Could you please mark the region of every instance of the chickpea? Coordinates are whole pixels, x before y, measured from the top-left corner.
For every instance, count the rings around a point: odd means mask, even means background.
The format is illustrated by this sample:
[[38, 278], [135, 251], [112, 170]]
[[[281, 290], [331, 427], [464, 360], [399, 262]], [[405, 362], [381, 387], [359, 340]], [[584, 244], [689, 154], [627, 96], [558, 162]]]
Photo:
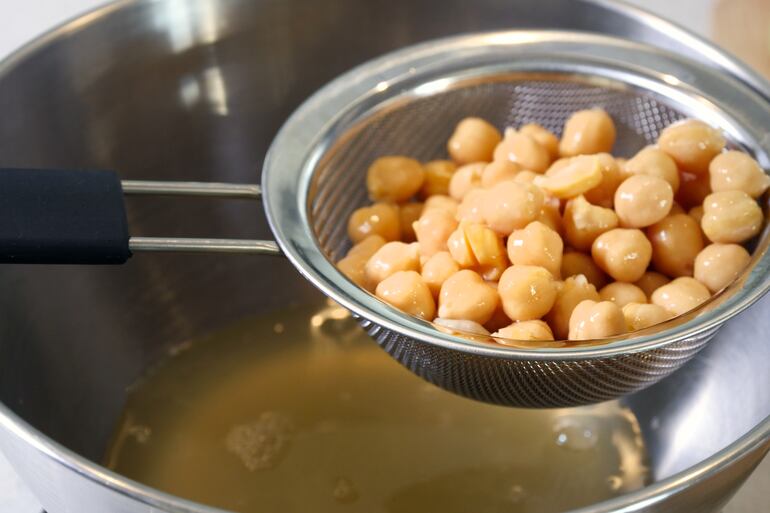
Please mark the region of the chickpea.
[[450, 157], [460, 165], [475, 162], [488, 162], [492, 160], [493, 152], [502, 139], [499, 130], [485, 120], [473, 117], [463, 119], [459, 122], [448, 142], [447, 147]]
[[604, 110], [598, 109], [577, 111], [566, 121], [559, 147], [560, 155], [567, 156], [586, 155], [612, 151], [616, 136], [616, 130], [613, 120]]
[[591, 205], [583, 196], [579, 196], [567, 202], [564, 212], [563, 223], [566, 241], [574, 248], [583, 251], [588, 251], [596, 238], [602, 234], [617, 227], [619, 223], [618, 217], [612, 209]]
[[687, 213], [691, 217], [700, 225], [702, 219], [704, 214], [704, 209], [702, 205], [694, 207]]
[[499, 301], [498, 293], [495, 289], [484, 282], [480, 275], [470, 270], [461, 270], [448, 278], [441, 287], [439, 298], [439, 318], [447, 319], [470, 320], [483, 325], [491, 318], [494, 313]]
[[461, 201], [470, 190], [481, 187], [481, 179], [483, 171], [486, 166], [486, 162], [478, 162], [460, 166], [453, 175], [449, 184], [449, 195], [457, 201]]
[[634, 282], [641, 278], [650, 263], [652, 252], [652, 245], [641, 230], [635, 229], [627, 229], [617, 228], [601, 234], [594, 242], [592, 246], [592, 255], [598, 266], [617, 281]]
[[520, 127], [518, 131], [533, 138], [537, 143], [547, 151], [551, 160], [559, 159], [559, 140], [557, 136], [539, 124], [531, 123]]
[[507, 341], [537, 340], [546, 341], [553, 341], [554, 337], [548, 324], [540, 320], [530, 320], [528, 321], [518, 321], [513, 323], [508, 326], [497, 331], [492, 336], [498, 338], [497, 342], [503, 345], [510, 345]]
[[687, 277], [680, 277], [665, 285], [657, 289], [652, 295], [651, 299], [652, 303], [658, 305], [675, 316], [681, 315], [699, 306], [710, 298], [709, 290], [701, 283], [693, 278]]
[[660, 306], [653, 304], [628, 303], [622, 309], [626, 324], [629, 332], [637, 331], [666, 321], [671, 318], [671, 314]]
[[633, 228], [640, 228], [649, 226], [656, 223], [666, 217], [672, 208], [674, 196], [673, 191], [668, 182], [658, 177], [647, 175], [633, 175], [623, 182], [616, 191], [615, 198], [615, 210], [620, 221], [621, 226]]
[[474, 223], [462, 223], [462, 229], [464, 232], [466, 240], [485, 280], [492, 281], [498, 280], [509, 264], [501, 237], [485, 225]]
[[535, 180], [540, 175], [531, 171], [527, 170], [522, 170], [514, 177], [513, 181], [521, 183], [528, 183], [532, 184]]
[[419, 191], [423, 184], [425, 176], [424, 170], [420, 162], [410, 158], [398, 156], [380, 157], [372, 163], [367, 172], [367, 188], [371, 199], [375, 201], [403, 202], [409, 199]]
[[614, 196], [617, 189], [625, 178], [619, 166], [613, 156], [607, 153], [602, 153], [594, 156], [598, 161], [602, 176], [601, 181], [598, 185], [584, 193], [586, 200], [593, 204], [608, 208], [612, 208], [614, 201]]
[[398, 208], [396, 205], [385, 203], [376, 203], [370, 206], [359, 208], [352, 213], [349, 219], [347, 229], [348, 235], [352, 242], [357, 243], [371, 235], [378, 235], [382, 237], [387, 241], [398, 241], [401, 235], [400, 218]]
[[458, 224], [454, 216], [449, 211], [439, 208], [433, 208], [425, 209], [419, 219], [412, 224], [416, 239], [419, 244], [419, 252], [421, 256], [429, 257], [438, 252], [447, 250], [447, 242], [453, 231], [457, 228]]
[[448, 195], [449, 191], [449, 183], [457, 168], [454, 162], [447, 160], [435, 160], [426, 163], [422, 166], [425, 172], [425, 178], [422, 186], [420, 190], [420, 197], [424, 199], [436, 195]]
[[728, 151], [715, 157], [709, 165], [710, 181], [711, 189], [715, 192], [731, 190], [739, 190], [756, 199], [763, 194], [770, 184], [770, 177], [762, 170], [757, 161], [747, 154], [739, 151]]
[[585, 276], [579, 275], [567, 278], [558, 291], [556, 299], [553, 306], [549, 312], [545, 315], [544, 320], [548, 322], [557, 338], [566, 340], [569, 336], [569, 323], [573, 311], [578, 304], [585, 300], [600, 301], [600, 296], [593, 284], [589, 283]]
[[640, 151], [624, 165], [624, 171], [628, 176], [635, 175], [645, 175], [656, 176], [668, 182], [674, 193], [678, 192], [680, 185], [679, 171], [675, 161], [667, 154], [658, 148], [652, 146], [648, 146]]
[[708, 288], [713, 294], [726, 287], [736, 279], [744, 269], [748, 267], [751, 257], [745, 248], [736, 244], [726, 244], [714, 243], [703, 249], [696, 257], [694, 267], [694, 277]]
[[671, 156], [681, 170], [695, 174], [707, 174], [710, 161], [721, 152], [725, 146], [726, 141], [719, 131], [700, 121], [690, 119], [670, 125], [661, 132], [658, 142], [658, 146], [662, 151]]
[[362, 287], [366, 287], [365, 270], [365, 264], [386, 242], [384, 238], [375, 234], [367, 237], [357, 244], [350, 248], [346, 256], [337, 262], [338, 269], [352, 281], [356, 284]]
[[743, 191], [724, 191], [712, 193], [703, 202], [704, 213], [701, 224], [704, 233], [712, 242], [729, 243], [741, 243], [755, 236], [762, 228], [764, 217], [761, 209], [755, 200]]
[[608, 301], [597, 302], [592, 300], [584, 300], [575, 307], [571, 316], [569, 324], [569, 340], [590, 340], [604, 338], [624, 334], [627, 330], [625, 318], [619, 306], [612, 302]]
[[660, 273], [652, 271], [649, 271], [644, 273], [642, 277], [633, 284], [638, 287], [643, 291], [648, 299], [651, 297], [653, 292], [662, 286], [672, 281], [666, 276]]
[[685, 214], [688, 212], [685, 212], [684, 208], [676, 202], [673, 202], [671, 209], [668, 215], [671, 216], [678, 214]]
[[511, 130], [506, 130], [505, 136], [501, 143], [495, 148], [493, 160], [507, 160], [515, 163], [519, 165], [523, 168], [538, 173], [543, 173], [550, 166], [551, 158], [547, 150], [537, 142], [534, 138], [529, 135]]
[[555, 197], [565, 199], [576, 197], [600, 185], [603, 178], [601, 161], [599, 157], [592, 155], [585, 155], [570, 159], [569, 163], [544, 176], [536, 177], [534, 183]]
[[454, 230], [447, 241], [448, 252], [461, 268], [470, 268], [478, 266], [478, 262], [475, 257], [465, 233], [464, 226], [460, 225], [456, 230]]
[[432, 320], [435, 316], [435, 302], [427, 285], [418, 272], [411, 271], [399, 271], [391, 275], [379, 283], [376, 288], [377, 297], [408, 314], [427, 320]]
[[511, 319], [517, 321], [533, 320], [538, 319], [550, 311], [555, 301], [557, 293], [556, 283], [551, 273], [543, 267], [519, 265], [510, 266], [502, 275], [498, 285], [498, 292], [506, 315]]
[[419, 219], [422, 213], [424, 207], [423, 203], [406, 203], [399, 206], [399, 213], [401, 232], [401, 240], [404, 242], [412, 242], [416, 240], [416, 235], [413, 228], [413, 223]]
[[711, 193], [709, 173], [698, 175], [686, 172], [680, 172], [681, 186], [675, 197], [676, 201], [685, 208], [692, 208], [701, 205], [707, 196]]
[[482, 173], [481, 182], [482, 187], [489, 188], [503, 181], [513, 180], [522, 169], [518, 164], [508, 160], [496, 160], [486, 165]]
[[484, 189], [472, 189], [465, 195], [457, 209], [456, 218], [459, 221], [465, 221], [479, 223], [485, 222], [482, 211], [483, 204], [487, 201], [488, 191]]
[[602, 288], [599, 292], [600, 298], [604, 301], [610, 301], [616, 304], [621, 308], [630, 303], [647, 303], [647, 297], [642, 289], [630, 283], [618, 282], [614, 282]]
[[488, 226], [502, 236], [506, 236], [515, 230], [524, 227], [538, 217], [543, 206], [544, 196], [539, 188], [531, 184], [506, 181], [498, 184], [488, 190], [487, 200], [482, 206], [482, 214]]
[[460, 270], [459, 266], [447, 251], [442, 251], [434, 254], [423, 264], [421, 274], [423, 280], [427, 285], [436, 299], [440, 292], [441, 287], [448, 278]]
[[[484, 326], [490, 333], [498, 331], [498, 330], [511, 324], [512, 322], [505, 313], [502, 307], [502, 303], [498, 301], [498, 305], [490, 320], [485, 323]], [[498, 282], [486, 282], [491, 286], [496, 286]]]
[[592, 257], [583, 253], [572, 251], [568, 251], [563, 254], [561, 272], [562, 277], [568, 277], [582, 275], [597, 289], [600, 289], [606, 285], [609, 280], [606, 274], [597, 266]]
[[539, 266], [545, 268], [556, 278], [560, 277], [563, 248], [563, 242], [559, 234], [541, 222], [534, 221], [522, 229], [513, 231], [507, 240], [507, 252], [511, 263], [515, 265], [524, 265]]
[[388, 242], [375, 252], [365, 265], [365, 279], [369, 290], [373, 289], [380, 283], [388, 277], [399, 271], [419, 271], [420, 266], [418, 244], [416, 243], [407, 244], [402, 242]]
[[687, 214], [678, 214], [664, 218], [659, 222], [647, 228], [647, 236], [653, 247], [652, 262], [655, 269], [671, 277], [692, 276], [695, 258], [704, 246], [700, 228], [697, 222]]
[[427, 198], [424, 204], [423, 212], [427, 212], [429, 209], [436, 208], [446, 210], [454, 217], [458, 209], [459, 203], [457, 200], [445, 195], [434, 195]]

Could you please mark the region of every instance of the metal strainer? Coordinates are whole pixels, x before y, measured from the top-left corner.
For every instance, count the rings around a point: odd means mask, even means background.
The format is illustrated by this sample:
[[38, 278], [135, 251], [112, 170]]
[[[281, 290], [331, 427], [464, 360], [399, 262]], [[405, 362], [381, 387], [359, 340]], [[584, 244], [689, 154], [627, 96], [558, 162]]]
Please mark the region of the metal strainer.
[[345, 222], [353, 210], [366, 204], [365, 170], [376, 157], [397, 153], [424, 160], [446, 157], [446, 141], [459, 120], [469, 115], [485, 118], [500, 128], [536, 121], [558, 134], [568, 116], [577, 110], [599, 106], [610, 112], [618, 128], [616, 155], [629, 156], [656, 140], [662, 128], [683, 117], [696, 117], [721, 128], [732, 145], [751, 151], [766, 169], [768, 165], [770, 110], [765, 100], [740, 82], [679, 56], [619, 39], [581, 33], [516, 31], [451, 38], [408, 48], [366, 64], [330, 83], [301, 106], [284, 126], [271, 147], [263, 172], [266, 211], [279, 245], [305, 277], [357, 315], [367, 332], [392, 356], [416, 374], [445, 389], [478, 400], [505, 405], [531, 407], [565, 407], [615, 398], [641, 389], [661, 379], [683, 365], [713, 336], [720, 324], [758, 299], [770, 286], [766, 271], [767, 229], [758, 244], [751, 268], [740, 280], [701, 309], [665, 324], [602, 344], [592, 343], [544, 349], [512, 348], [440, 331], [435, 326], [397, 311], [348, 281], [333, 265], [349, 249]]
[[[617, 155], [626, 156], [655, 141], [661, 129], [682, 117], [696, 117], [722, 129], [731, 145], [750, 151], [766, 169], [770, 166], [770, 107], [761, 95], [737, 79], [676, 54], [620, 39], [584, 33], [545, 31], [513, 31], [456, 37], [427, 43], [390, 54], [352, 70], [318, 91], [291, 116], [274, 140], [264, 164], [262, 184], [266, 212], [280, 249], [314, 285], [357, 315], [367, 332], [393, 357], [415, 373], [445, 389], [478, 400], [519, 407], [567, 407], [615, 398], [644, 388], [675, 371], [701, 349], [722, 323], [753, 303], [770, 288], [767, 228], [758, 241], [750, 268], [736, 282], [697, 311], [643, 331], [615, 339], [543, 348], [509, 347], [484, 338], [459, 336], [396, 310], [347, 280], [333, 265], [350, 248], [345, 229], [349, 214], [366, 203], [365, 170], [376, 157], [396, 153], [424, 160], [445, 157], [445, 144], [456, 123], [465, 116], [480, 116], [502, 128], [535, 121], [558, 133], [572, 111], [599, 106], [610, 112], [618, 128]], [[278, 248], [270, 241], [251, 241], [129, 238], [124, 220], [112, 226], [126, 237], [117, 236], [103, 246], [96, 260], [120, 263], [134, 250], [213, 250], [278, 254]], [[260, 187], [222, 184], [123, 182], [123, 193], [199, 194], [238, 197], [260, 197]], [[75, 252], [68, 262], [82, 263], [95, 255], [91, 247], [84, 253]], [[0, 254], [0, 260], [19, 261], [19, 253]], [[26, 251], [39, 250], [38, 241], [26, 241]], [[70, 237], [82, 247], [93, 242]], [[61, 245], [49, 244], [49, 252], [56, 253]], [[59, 223], [65, 230], [72, 223]]]

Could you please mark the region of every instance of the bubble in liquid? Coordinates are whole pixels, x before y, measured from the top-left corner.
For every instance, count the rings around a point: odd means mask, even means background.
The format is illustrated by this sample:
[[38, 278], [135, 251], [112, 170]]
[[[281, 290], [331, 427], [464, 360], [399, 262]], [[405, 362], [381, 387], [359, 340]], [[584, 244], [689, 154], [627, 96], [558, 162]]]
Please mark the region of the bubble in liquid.
[[523, 501], [527, 498], [527, 493], [525, 489], [520, 485], [514, 485], [509, 489], [508, 496], [509, 500], [513, 503], [519, 503]]
[[291, 439], [293, 429], [290, 420], [285, 416], [275, 412], [264, 412], [256, 422], [234, 426], [227, 435], [225, 442], [228, 451], [236, 455], [250, 472], [267, 469], [274, 467], [285, 452]]
[[280, 323], [275, 323], [273, 327], [273, 331], [277, 334], [281, 334], [285, 331], [285, 327], [284, 324], [279, 322]]
[[623, 480], [620, 476], [612, 475], [607, 478], [607, 482], [609, 487], [612, 491], [619, 491], [623, 485]]
[[353, 484], [352, 481], [344, 477], [339, 477], [334, 484], [333, 492], [333, 496], [336, 501], [342, 503], [351, 503], [358, 499], [358, 493]]
[[580, 451], [592, 449], [597, 445], [599, 437], [597, 422], [593, 419], [585, 417], [576, 417], [562, 417], [557, 420], [554, 426], [555, 440], [557, 445], [568, 449]]
[[128, 430], [128, 435], [134, 438], [138, 443], [143, 444], [148, 442], [152, 433], [152, 431], [150, 427], [142, 425], [132, 425]]

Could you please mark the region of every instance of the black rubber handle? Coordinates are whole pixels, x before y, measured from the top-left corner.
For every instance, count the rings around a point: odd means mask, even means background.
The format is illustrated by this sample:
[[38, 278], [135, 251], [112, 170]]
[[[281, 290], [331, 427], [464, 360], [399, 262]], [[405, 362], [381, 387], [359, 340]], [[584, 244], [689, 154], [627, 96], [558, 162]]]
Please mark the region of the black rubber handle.
[[123, 264], [130, 256], [128, 227], [121, 183], [117, 173], [108, 171], [14, 169], [0, 169], [0, 263], [69, 264]]

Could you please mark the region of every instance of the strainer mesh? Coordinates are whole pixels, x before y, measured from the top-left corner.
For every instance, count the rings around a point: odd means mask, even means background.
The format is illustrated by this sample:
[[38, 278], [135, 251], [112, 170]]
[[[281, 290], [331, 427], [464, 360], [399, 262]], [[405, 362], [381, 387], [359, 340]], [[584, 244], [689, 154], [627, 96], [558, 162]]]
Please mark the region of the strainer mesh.
[[[499, 78], [469, 84], [432, 95], [396, 99], [351, 127], [328, 151], [315, 171], [310, 212], [311, 223], [320, 246], [330, 260], [338, 261], [350, 246], [346, 232], [346, 220], [354, 210], [368, 203], [365, 184], [366, 170], [374, 159], [387, 155], [406, 155], [423, 161], [446, 157], [446, 142], [458, 121], [467, 116], [482, 117], [500, 128], [536, 122], [559, 135], [567, 118], [575, 111], [595, 107], [604, 108], [615, 121], [618, 135], [613, 154], [628, 157], [646, 145], [654, 142], [664, 127], [684, 117], [682, 113], [649, 94], [617, 84], [595, 84], [578, 76]], [[539, 407], [560, 407], [590, 403], [613, 398], [641, 389], [671, 373], [691, 358], [714, 335], [714, 330], [655, 350], [600, 359], [579, 359], [564, 361], [500, 359], [448, 349], [398, 334], [367, 320], [360, 320], [365, 329], [389, 354], [417, 374], [446, 389], [478, 400], [514, 406]]]

